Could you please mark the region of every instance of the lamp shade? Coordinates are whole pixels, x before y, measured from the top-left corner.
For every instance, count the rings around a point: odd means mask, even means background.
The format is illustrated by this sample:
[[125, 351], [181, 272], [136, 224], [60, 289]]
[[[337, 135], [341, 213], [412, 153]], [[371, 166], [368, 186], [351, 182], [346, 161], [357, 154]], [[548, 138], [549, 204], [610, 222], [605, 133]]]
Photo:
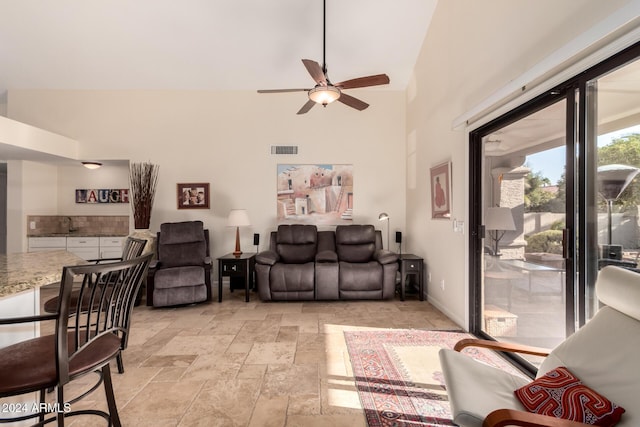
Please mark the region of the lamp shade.
[[227, 226], [231, 227], [235, 227], [250, 226], [250, 221], [246, 209], [232, 209], [229, 213], [227, 220]]
[[618, 164], [611, 164], [598, 167], [597, 171], [598, 191], [606, 200], [616, 200], [638, 173], [640, 169], [631, 166]]
[[516, 230], [511, 208], [505, 207], [490, 207], [485, 209], [485, 220], [484, 225], [487, 230], [492, 230], [511, 231]]
[[389, 220], [390, 217], [389, 216], [387, 213], [380, 213], [378, 218], [380, 221]]

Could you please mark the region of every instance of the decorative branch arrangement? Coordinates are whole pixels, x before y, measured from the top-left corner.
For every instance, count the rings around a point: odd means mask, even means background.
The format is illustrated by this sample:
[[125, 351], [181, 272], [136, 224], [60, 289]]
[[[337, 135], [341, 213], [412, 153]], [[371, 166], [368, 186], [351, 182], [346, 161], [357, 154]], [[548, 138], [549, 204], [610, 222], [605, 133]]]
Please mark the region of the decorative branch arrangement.
[[130, 172], [129, 176], [131, 205], [133, 210], [134, 218], [134, 227], [137, 229], [148, 229], [150, 225], [151, 210], [153, 205], [156, 188], [159, 166], [146, 161], [145, 163], [132, 163], [130, 166]]

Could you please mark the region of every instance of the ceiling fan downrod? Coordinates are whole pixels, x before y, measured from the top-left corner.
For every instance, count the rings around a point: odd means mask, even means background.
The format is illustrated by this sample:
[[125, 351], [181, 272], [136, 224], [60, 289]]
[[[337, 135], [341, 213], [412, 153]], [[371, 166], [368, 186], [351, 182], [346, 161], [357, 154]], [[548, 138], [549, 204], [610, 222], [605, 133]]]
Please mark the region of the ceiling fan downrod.
[[323, 63], [322, 70], [326, 77], [327, 72], [326, 61], [326, 0], [323, 0]]
[[341, 92], [346, 89], [352, 89], [389, 84], [389, 77], [385, 74], [378, 74], [346, 80], [333, 85], [327, 76], [326, 53], [326, 0], [323, 0], [323, 10], [322, 67], [318, 62], [308, 59], [302, 59], [303, 64], [314, 81], [316, 85], [312, 88], [257, 90], [261, 93], [307, 92], [308, 100], [296, 114], [305, 114], [316, 104], [320, 104], [324, 106], [335, 101], [338, 101], [346, 105], [359, 111], [368, 108], [369, 104], [359, 99], [345, 93]]

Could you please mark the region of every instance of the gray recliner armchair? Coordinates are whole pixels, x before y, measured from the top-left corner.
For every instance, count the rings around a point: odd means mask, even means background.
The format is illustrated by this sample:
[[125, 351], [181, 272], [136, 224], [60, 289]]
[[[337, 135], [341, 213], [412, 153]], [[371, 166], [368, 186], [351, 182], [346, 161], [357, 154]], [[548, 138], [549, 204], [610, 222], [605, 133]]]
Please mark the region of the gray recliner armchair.
[[152, 262], [149, 271], [147, 283], [147, 305], [157, 307], [189, 304], [211, 300], [211, 273], [212, 263], [210, 255], [208, 230], [203, 228], [203, 221], [185, 221], [187, 222], [165, 223], [161, 224], [161, 228], [157, 235], [157, 260]]

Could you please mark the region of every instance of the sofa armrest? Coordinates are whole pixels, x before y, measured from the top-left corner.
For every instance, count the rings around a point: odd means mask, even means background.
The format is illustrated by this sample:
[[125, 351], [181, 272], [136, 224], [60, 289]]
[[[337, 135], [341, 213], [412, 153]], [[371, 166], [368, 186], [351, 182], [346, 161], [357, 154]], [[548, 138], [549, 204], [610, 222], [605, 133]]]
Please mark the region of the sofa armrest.
[[261, 264], [272, 266], [279, 261], [280, 257], [279, 256], [276, 252], [272, 251], [268, 250], [270, 251], [265, 251], [261, 252], [256, 255], [256, 263]]
[[385, 265], [386, 264], [392, 264], [397, 262], [398, 258], [397, 253], [387, 250], [382, 249], [375, 252], [373, 258], [381, 264]]
[[532, 427], [536, 426], [547, 427], [579, 427], [588, 425], [578, 422], [522, 411], [510, 409], [498, 409], [490, 413], [485, 419], [483, 423], [483, 427], [498, 427], [515, 426]]
[[325, 263], [338, 262], [338, 257], [336, 252], [335, 251], [327, 250], [317, 252], [315, 260], [316, 262]]

